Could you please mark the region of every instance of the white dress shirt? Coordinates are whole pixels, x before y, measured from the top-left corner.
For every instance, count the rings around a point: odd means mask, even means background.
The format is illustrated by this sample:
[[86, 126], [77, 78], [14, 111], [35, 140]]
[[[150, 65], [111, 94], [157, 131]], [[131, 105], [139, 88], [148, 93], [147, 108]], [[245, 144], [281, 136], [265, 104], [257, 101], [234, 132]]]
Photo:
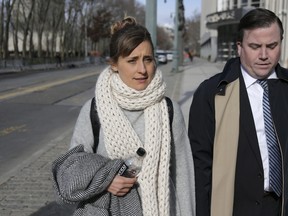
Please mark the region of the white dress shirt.
[[[256, 83], [257, 79], [254, 78], [248, 74], [246, 70], [242, 67], [241, 66], [241, 71], [243, 76], [249, 99], [254, 121], [255, 126], [257, 135], [260, 152], [261, 155], [264, 172], [264, 190], [266, 191], [270, 191], [269, 184], [269, 169], [268, 150], [266, 138], [264, 122], [263, 109], [262, 103], [263, 101], [263, 91], [264, 91], [260, 84]], [[272, 71], [274, 72], [267, 78], [270, 79], [277, 79], [276, 71]]]

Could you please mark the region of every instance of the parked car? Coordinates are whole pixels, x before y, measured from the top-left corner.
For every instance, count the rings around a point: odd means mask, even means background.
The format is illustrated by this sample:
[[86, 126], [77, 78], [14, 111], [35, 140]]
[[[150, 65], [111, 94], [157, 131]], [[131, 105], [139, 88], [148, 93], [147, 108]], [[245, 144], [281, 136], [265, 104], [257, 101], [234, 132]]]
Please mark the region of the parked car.
[[163, 50], [157, 50], [156, 52], [156, 56], [157, 62], [163, 64], [167, 64], [168, 60], [167, 59], [167, 55], [165, 51]]
[[169, 50], [167, 51], [166, 52], [167, 60], [170, 61], [174, 60], [173, 59], [173, 51]]

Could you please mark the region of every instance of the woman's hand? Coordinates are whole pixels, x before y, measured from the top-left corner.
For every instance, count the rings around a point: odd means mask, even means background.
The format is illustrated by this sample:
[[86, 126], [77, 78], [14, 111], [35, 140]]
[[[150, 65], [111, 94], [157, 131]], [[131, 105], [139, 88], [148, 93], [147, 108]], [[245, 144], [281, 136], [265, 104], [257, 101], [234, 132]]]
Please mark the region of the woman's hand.
[[127, 194], [136, 182], [137, 180], [136, 176], [135, 178], [128, 178], [118, 175], [116, 175], [114, 179], [107, 189], [108, 191], [109, 192], [116, 196], [123, 196]]

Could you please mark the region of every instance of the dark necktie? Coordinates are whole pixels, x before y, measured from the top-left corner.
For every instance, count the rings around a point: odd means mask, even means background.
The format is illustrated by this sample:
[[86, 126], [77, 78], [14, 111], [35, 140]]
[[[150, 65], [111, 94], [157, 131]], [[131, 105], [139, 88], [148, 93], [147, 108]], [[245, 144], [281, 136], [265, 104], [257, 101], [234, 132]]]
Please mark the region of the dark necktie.
[[268, 85], [267, 80], [258, 80], [257, 82], [261, 85], [264, 91], [263, 94], [263, 110], [265, 129], [266, 136], [268, 149], [269, 164], [269, 168], [270, 188], [279, 196], [281, 196], [282, 188], [282, 179], [281, 156], [279, 147], [275, 131], [272, 117], [270, 109], [270, 106], [268, 94]]

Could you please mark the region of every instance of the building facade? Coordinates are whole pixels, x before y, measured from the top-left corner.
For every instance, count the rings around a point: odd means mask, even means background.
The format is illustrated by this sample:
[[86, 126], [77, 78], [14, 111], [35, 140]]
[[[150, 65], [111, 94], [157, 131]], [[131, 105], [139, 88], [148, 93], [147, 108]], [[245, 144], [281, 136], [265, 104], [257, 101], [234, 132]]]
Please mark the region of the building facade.
[[287, 20], [288, 4], [288, 0], [215, 0], [212, 4], [210, 0], [202, 0], [201, 25], [201, 57], [206, 58], [212, 61], [225, 61], [232, 57], [237, 56], [236, 37], [238, 24], [241, 17], [251, 9], [260, 7], [268, 9], [274, 12], [282, 20], [284, 31], [284, 37], [282, 43], [282, 54], [280, 62], [284, 67], [288, 67], [288, 24]]

